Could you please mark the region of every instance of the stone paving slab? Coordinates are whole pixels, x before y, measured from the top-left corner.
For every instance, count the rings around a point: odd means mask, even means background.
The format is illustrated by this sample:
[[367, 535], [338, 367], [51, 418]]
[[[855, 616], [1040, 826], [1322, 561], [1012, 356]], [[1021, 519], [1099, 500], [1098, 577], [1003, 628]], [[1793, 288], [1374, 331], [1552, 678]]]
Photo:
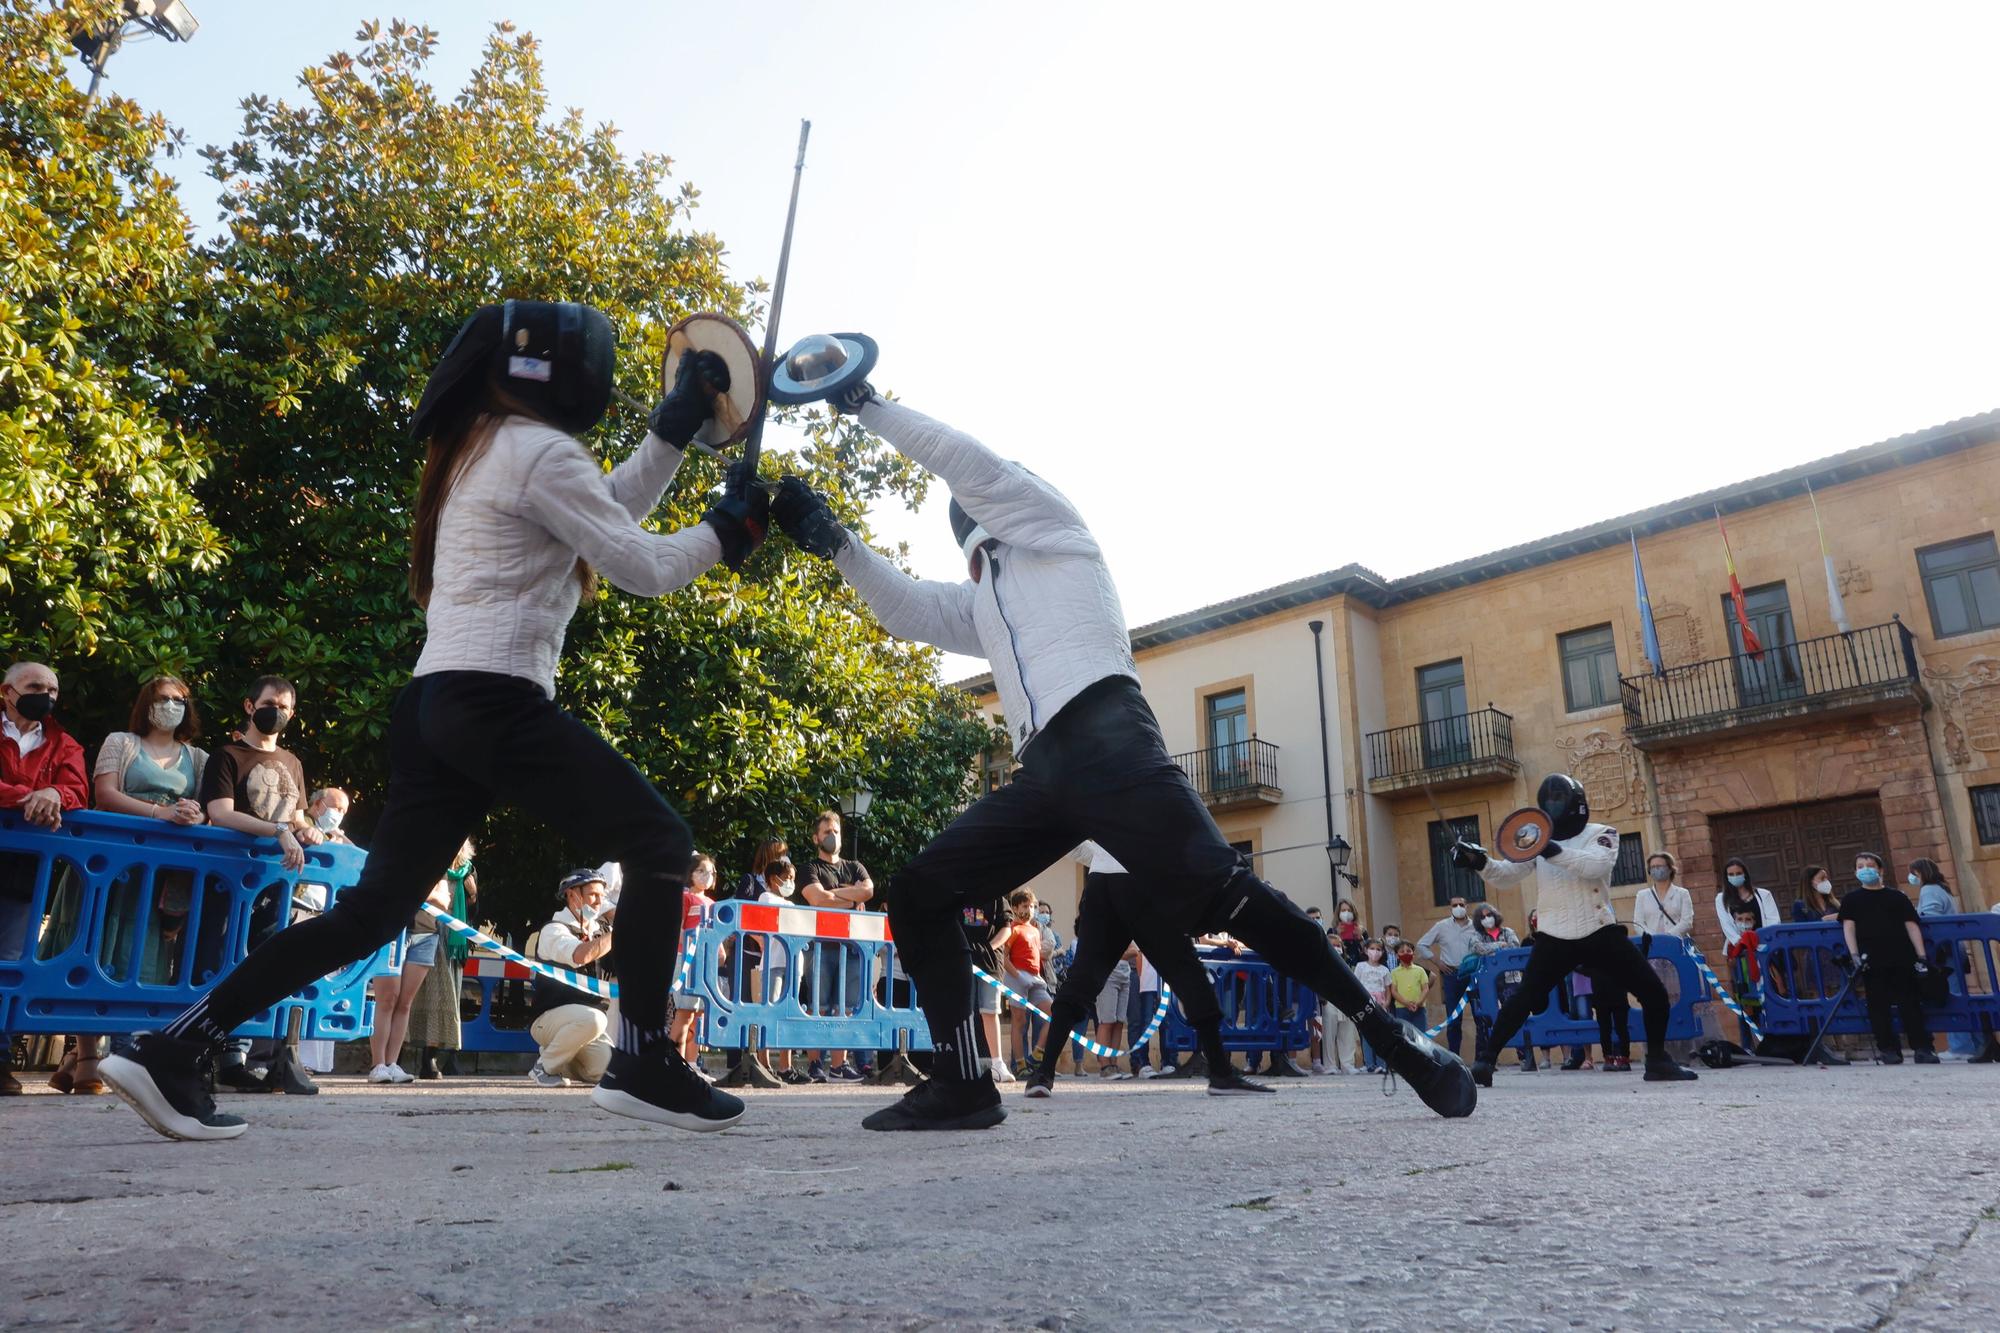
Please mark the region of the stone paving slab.
[[225, 1097], [255, 1127], [234, 1143], [180, 1144], [157, 1138], [116, 1100], [34, 1095], [0, 1102], [7, 1166], [0, 1198], [0, 1328], [178, 1328], [1397, 1329], [2000, 1329], [2000, 1068], [1729, 1070], [1666, 1089], [1604, 1072], [1503, 1074], [1471, 1120], [1445, 1122], [1365, 1076], [1286, 1081], [1272, 1098], [1209, 1098], [1195, 1085], [1063, 1079], [1047, 1103], [1009, 1095], [1010, 1119], [994, 1132], [942, 1135], [867, 1135], [857, 1121], [889, 1094], [857, 1087], [759, 1093], [740, 1128], [702, 1138], [618, 1120], [591, 1109], [582, 1090], [537, 1090], [521, 1079], [464, 1079], [389, 1089], [333, 1078], [320, 1098]]

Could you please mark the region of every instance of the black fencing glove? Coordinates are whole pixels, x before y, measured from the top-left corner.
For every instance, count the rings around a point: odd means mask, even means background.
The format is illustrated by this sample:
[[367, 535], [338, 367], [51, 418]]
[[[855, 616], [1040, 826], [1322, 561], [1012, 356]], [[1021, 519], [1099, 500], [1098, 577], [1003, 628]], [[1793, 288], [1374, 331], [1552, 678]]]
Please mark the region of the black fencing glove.
[[769, 526], [770, 496], [747, 465], [747, 460], [740, 460], [727, 469], [723, 496], [703, 516], [703, 521], [715, 529], [722, 543], [724, 561], [733, 569], [739, 569], [764, 540]]
[[1552, 838], [1547, 845], [1539, 855], [1545, 859], [1553, 859], [1559, 856], [1562, 850], [1559, 844]]
[[825, 499], [798, 477], [788, 475], [782, 480], [770, 510], [781, 528], [801, 549], [823, 558], [831, 558], [847, 546], [851, 536], [840, 523]]
[[661, 440], [683, 449], [712, 414], [714, 396], [728, 391], [731, 381], [727, 365], [717, 353], [705, 350], [683, 356], [677, 365], [674, 386], [653, 410], [649, 418], [649, 430]]
[[1454, 842], [1449, 852], [1451, 863], [1455, 868], [1476, 872], [1485, 866], [1489, 858], [1487, 853], [1481, 846], [1461, 840]]
[[875, 399], [877, 395], [871, 384], [864, 380], [850, 386], [829, 398], [830, 405], [838, 411], [850, 415], [856, 414], [866, 403]]

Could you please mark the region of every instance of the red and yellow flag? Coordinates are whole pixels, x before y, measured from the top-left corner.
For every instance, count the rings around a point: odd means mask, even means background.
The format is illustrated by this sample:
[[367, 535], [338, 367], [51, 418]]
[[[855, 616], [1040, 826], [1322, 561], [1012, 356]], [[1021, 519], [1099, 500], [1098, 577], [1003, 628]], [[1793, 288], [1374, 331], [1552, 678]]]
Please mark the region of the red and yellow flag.
[[1718, 506], [1715, 513], [1724, 545], [1729, 591], [1733, 606], [1744, 652], [1754, 659], [1761, 659], [1763, 648], [1748, 619], [1745, 597], [1733, 560], [1733, 555], [1730, 550], [1725, 527]]

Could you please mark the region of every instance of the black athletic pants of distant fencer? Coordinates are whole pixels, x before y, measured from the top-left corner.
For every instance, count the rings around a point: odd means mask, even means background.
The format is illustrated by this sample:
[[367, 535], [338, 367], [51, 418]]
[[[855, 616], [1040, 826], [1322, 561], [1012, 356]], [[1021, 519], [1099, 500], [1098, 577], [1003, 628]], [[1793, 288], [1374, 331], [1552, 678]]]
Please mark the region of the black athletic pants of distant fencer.
[[1279, 892], [1256, 877], [1223, 837], [1196, 791], [1170, 757], [1155, 718], [1134, 679], [1117, 675], [1093, 683], [1064, 707], [1025, 748], [1014, 780], [978, 801], [892, 878], [886, 892], [892, 931], [926, 1013], [936, 1053], [933, 1077], [970, 1080], [980, 1076], [974, 986], [969, 949], [960, 925], [962, 905], [988, 902], [1027, 882], [1088, 837], [1107, 849], [1139, 884], [1150, 921], [1181, 936], [1226, 929], [1277, 968], [1350, 1014], [1366, 1009], [1370, 998], [1318, 926]]
[[290, 926], [253, 951], [188, 1016], [207, 1006], [198, 1027], [225, 1032], [308, 983], [371, 953], [402, 931], [491, 807], [504, 803], [541, 819], [596, 859], [620, 861], [624, 876], [612, 953], [620, 983], [620, 1024], [642, 1034], [665, 1028], [682, 918], [682, 892], [692, 853], [691, 830], [633, 765], [524, 678], [481, 672], [446, 672], [415, 677], [397, 698], [389, 728], [391, 780], [361, 878], [320, 917]]
[[1913, 1051], [1934, 1050], [1912, 965], [1901, 964], [1872, 967], [1863, 977], [1864, 998], [1877, 1049], [1886, 1052], [1900, 1052], [1901, 1048], [1891, 1008], [1900, 1013], [1903, 1037], [1907, 1039]]
[[1537, 932], [1520, 986], [1500, 1009], [1480, 1053], [1481, 1060], [1491, 1063], [1503, 1051], [1529, 1016], [1563, 978], [1577, 970], [1588, 969], [1592, 979], [1593, 999], [1600, 990], [1619, 997], [1629, 994], [1640, 999], [1649, 1058], [1664, 1054], [1670, 1001], [1664, 985], [1620, 926], [1610, 924], [1579, 940], [1565, 939]]
[[[1092, 1012], [1099, 992], [1129, 945], [1135, 943], [1173, 992], [1189, 1025], [1198, 1029], [1208, 1020], [1220, 1021], [1220, 1010], [1211, 978], [1187, 934], [1162, 925], [1152, 912], [1142, 885], [1129, 874], [1090, 873], [1086, 877], [1076, 928], [1076, 947], [1070, 969], [1055, 993], [1051, 1013], [1058, 1023], [1069, 1023], [1068, 1030], [1050, 1032], [1046, 1045], [1049, 1052], [1058, 1052], [1082, 1020]], [[1136, 1043], [1140, 1030], [1133, 1030], [1127, 1039]]]

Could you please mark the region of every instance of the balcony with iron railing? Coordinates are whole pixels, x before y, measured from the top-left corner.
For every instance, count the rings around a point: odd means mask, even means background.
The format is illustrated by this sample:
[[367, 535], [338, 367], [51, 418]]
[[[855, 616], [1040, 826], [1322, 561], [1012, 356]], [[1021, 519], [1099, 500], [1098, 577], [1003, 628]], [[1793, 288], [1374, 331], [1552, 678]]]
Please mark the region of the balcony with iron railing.
[[1662, 673], [1620, 678], [1628, 736], [1640, 748], [1661, 749], [1702, 741], [1722, 733], [1766, 729], [1811, 716], [1830, 716], [1898, 705], [1924, 705], [1913, 635], [1897, 618], [1888, 623], [1818, 638], [1767, 645], [1758, 656], [1739, 654], [1669, 668]]
[[1514, 777], [1521, 765], [1514, 755], [1512, 717], [1491, 707], [1367, 734], [1368, 790], [1377, 796], [1420, 787], [1435, 789], [1482, 784]]
[[1254, 738], [1174, 755], [1173, 760], [1186, 774], [1210, 809], [1221, 810], [1278, 803], [1283, 799], [1277, 771], [1278, 745]]

